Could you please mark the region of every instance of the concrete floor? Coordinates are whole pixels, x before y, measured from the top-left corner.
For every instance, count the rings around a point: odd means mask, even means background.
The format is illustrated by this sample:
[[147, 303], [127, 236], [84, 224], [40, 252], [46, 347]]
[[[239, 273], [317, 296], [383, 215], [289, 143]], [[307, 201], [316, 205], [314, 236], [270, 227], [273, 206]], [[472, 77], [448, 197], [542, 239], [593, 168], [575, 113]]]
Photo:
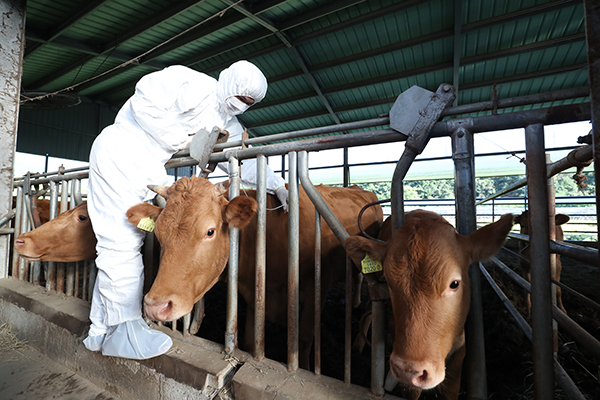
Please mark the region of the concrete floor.
[[28, 345], [26, 341], [20, 340], [5, 326], [0, 326], [0, 399], [7, 400], [44, 400], [48, 399], [65, 400], [108, 400], [117, 398], [92, 383], [64, 366], [54, 361]]

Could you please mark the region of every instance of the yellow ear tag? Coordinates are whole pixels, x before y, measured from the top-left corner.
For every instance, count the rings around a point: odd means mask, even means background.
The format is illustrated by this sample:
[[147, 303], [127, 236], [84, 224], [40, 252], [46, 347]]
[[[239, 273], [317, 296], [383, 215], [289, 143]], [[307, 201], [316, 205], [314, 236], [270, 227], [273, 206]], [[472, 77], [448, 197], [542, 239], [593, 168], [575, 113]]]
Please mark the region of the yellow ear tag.
[[382, 271], [383, 268], [381, 262], [376, 260], [373, 258], [367, 253], [365, 257], [361, 262], [362, 272], [364, 274], [372, 273], [380, 271]]
[[153, 232], [154, 228], [155, 228], [155, 224], [154, 220], [149, 217], [148, 217], [141, 219], [137, 226], [140, 230], [141, 230], [149, 232]]

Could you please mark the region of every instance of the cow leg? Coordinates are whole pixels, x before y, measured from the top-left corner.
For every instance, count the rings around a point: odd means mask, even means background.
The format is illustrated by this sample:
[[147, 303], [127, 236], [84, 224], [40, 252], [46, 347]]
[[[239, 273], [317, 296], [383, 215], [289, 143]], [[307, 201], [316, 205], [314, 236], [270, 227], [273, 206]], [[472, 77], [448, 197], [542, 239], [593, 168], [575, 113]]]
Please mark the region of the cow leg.
[[452, 354], [446, 361], [446, 377], [440, 388], [442, 398], [449, 400], [454, 400], [458, 399], [460, 389], [461, 373], [463, 361], [466, 353], [466, 347], [464, 344]]

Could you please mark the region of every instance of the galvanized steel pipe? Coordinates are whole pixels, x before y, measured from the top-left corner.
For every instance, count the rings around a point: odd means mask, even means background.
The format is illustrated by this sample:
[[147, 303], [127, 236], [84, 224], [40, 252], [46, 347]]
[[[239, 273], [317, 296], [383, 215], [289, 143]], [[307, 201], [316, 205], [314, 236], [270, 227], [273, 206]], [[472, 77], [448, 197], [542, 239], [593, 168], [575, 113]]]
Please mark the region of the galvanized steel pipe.
[[[459, 234], [468, 235], [477, 229], [475, 198], [476, 200], [475, 185], [474, 148], [473, 134], [465, 126], [457, 125], [456, 130], [452, 137], [452, 158], [454, 162], [456, 225]], [[465, 361], [467, 374], [467, 391], [469, 398], [478, 399], [487, 398], [487, 377], [485, 357], [485, 346], [483, 322], [483, 305], [481, 289], [481, 275], [476, 263], [469, 265], [470, 290], [471, 299], [469, 313], [465, 324], [467, 356]], [[470, 120], [465, 125], [470, 125]]]
[[315, 268], [314, 273], [315, 285], [315, 306], [314, 329], [314, 371], [316, 375], [321, 375], [321, 324], [322, 298], [321, 294], [322, 288], [321, 252], [322, 254], [321, 233], [321, 219], [319, 211], [315, 209], [315, 257], [314, 264]]
[[289, 222], [288, 233], [288, 322], [288, 360], [287, 367], [289, 372], [296, 372], [298, 368], [299, 357], [298, 353], [299, 327], [298, 329], [299, 319], [299, 198], [298, 175], [298, 165], [297, 154], [293, 152], [288, 153], [289, 165], [289, 180], [288, 184], [289, 192], [289, 201], [288, 218]]
[[552, 399], [554, 392], [553, 345], [549, 259], [548, 203], [546, 163], [545, 159], [544, 128], [542, 124], [527, 125], [525, 129], [527, 166], [528, 192], [531, 206], [529, 212], [531, 235], [530, 245], [531, 295], [531, 307], [533, 338], [533, 358], [534, 396], [536, 400]]
[[255, 263], [255, 303], [254, 340], [254, 358], [259, 361], [263, 359], [265, 355], [265, 306], [266, 284], [266, 256], [267, 204], [267, 190], [266, 186], [267, 176], [267, 168], [266, 157], [263, 155], [257, 155], [257, 184], [256, 199], [258, 203], [257, 216], [256, 248]]
[[[227, 317], [225, 337], [225, 352], [231, 355], [237, 346], [238, 320], [238, 274], [239, 252], [239, 228], [229, 228], [230, 240], [229, 260], [228, 264], [227, 299]], [[239, 196], [240, 190], [240, 174], [239, 161], [231, 155], [229, 158], [229, 177], [230, 181], [229, 194], [229, 200]]]
[[[530, 326], [512, 303], [496, 283], [487, 270], [479, 262], [479, 268], [489, 283], [509, 312], [513, 317], [527, 338], [532, 342], [532, 331]], [[554, 369], [557, 382], [566, 394], [569, 399], [585, 400], [585, 398], [569, 376], [555, 358], [554, 361]]]

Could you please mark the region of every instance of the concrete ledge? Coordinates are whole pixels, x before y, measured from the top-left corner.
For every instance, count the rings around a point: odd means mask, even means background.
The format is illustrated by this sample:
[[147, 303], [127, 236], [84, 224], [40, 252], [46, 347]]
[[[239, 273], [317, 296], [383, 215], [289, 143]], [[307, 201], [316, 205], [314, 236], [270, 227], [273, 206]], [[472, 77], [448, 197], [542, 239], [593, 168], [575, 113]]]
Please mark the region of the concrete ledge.
[[[285, 365], [269, 360], [255, 362], [249, 354], [237, 349], [233, 357], [224, 356], [221, 345], [194, 336], [188, 337], [163, 327], [155, 327], [171, 335], [174, 345], [167, 354], [148, 360], [138, 361], [105, 356], [87, 350], [82, 343], [89, 325], [89, 304], [84, 301], [53, 293], [45, 294], [43, 288], [10, 278], [0, 280], [0, 323], [7, 323], [15, 334], [37, 350], [81, 375], [108, 392], [124, 400], [233, 399], [243, 400], [268, 399], [339, 399], [350, 400], [383, 398], [371, 394], [369, 390], [355, 385], [348, 385], [329, 377], [315, 375], [308, 371], [300, 370], [295, 374], [288, 373]], [[386, 394], [385, 399], [398, 399]]]

